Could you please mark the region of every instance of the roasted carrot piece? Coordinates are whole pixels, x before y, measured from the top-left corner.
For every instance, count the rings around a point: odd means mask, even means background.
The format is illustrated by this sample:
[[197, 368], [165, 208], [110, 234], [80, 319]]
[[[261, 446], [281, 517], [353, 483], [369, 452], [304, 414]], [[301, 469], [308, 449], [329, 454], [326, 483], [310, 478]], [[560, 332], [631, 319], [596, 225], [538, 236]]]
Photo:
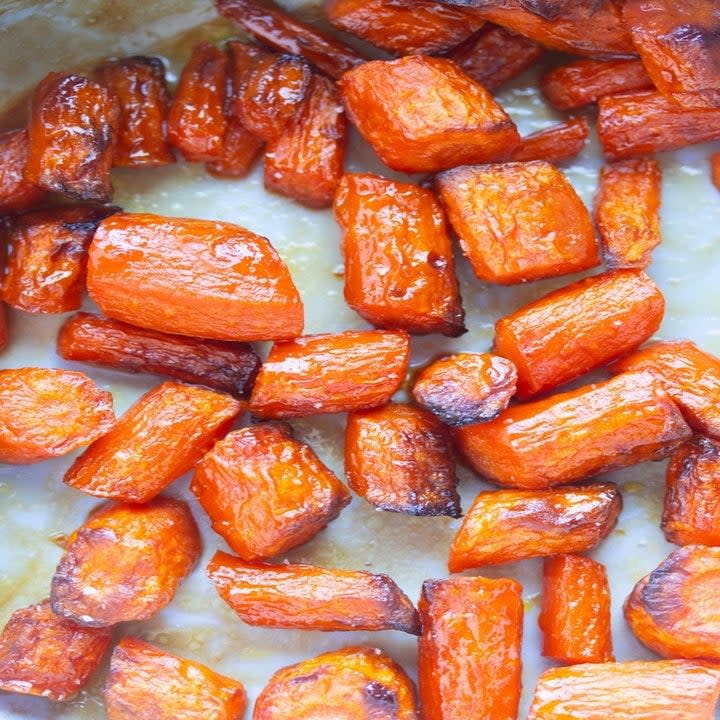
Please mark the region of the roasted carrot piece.
[[582, 151], [586, 143], [590, 130], [589, 123], [585, 117], [572, 118], [522, 138], [520, 146], [513, 151], [512, 160], [522, 162], [540, 160], [555, 163], [574, 157]]
[[10, 214], [27, 210], [42, 204], [46, 197], [46, 191], [27, 181], [24, 176], [24, 172], [29, 150], [28, 136], [26, 129], [18, 129], [0, 134], [0, 215]]
[[327, 78], [316, 74], [312, 79], [297, 115], [291, 119], [285, 131], [266, 146], [264, 170], [264, 186], [268, 190], [288, 196], [311, 208], [321, 208], [330, 206], [343, 173], [345, 150], [347, 139], [347, 124], [343, 108], [335, 84]]
[[257, 699], [252, 720], [290, 720], [326, 717], [340, 720], [420, 720], [412, 681], [398, 664], [379, 650], [365, 647], [348, 647], [341, 650], [326, 653], [280, 670], [274, 674]]
[[720, 396], [720, 359], [701, 350], [692, 341], [671, 341], [655, 343], [637, 351], [613, 365], [612, 372], [639, 371], [650, 371], [659, 378], [668, 393], [682, 411], [689, 425], [698, 432], [720, 439], [720, 406], [717, 401]]
[[84, 294], [88, 247], [101, 220], [111, 214], [116, 213], [118, 208], [82, 206], [69, 207], [65, 206], [42, 211], [33, 211], [13, 218], [9, 225], [8, 234], [11, 249], [6, 274], [2, 283], [2, 295], [5, 302], [13, 307], [35, 313], [61, 313], [79, 309]]
[[106, 628], [94, 628], [82, 627], [52, 612], [49, 600], [14, 612], [0, 635], [0, 691], [42, 696], [54, 701], [67, 700], [82, 689], [99, 666], [111, 642], [111, 631]]
[[89, 444], [109, 430], [114, 421], [111, 393], [100, 390], [84, 373], [48, 368], [0, 369], [0, 463], [27, 464], [67, 454], [83, 445]]
[[711, 179], [716, 188], [720, 191], [720, 152], [711, 155], [710, 157]]
[[58, 333], [57, 352], [63, 359], [94, 364], [131, 373], [150, 373], [168, 376], [182, 381], [199, 384], [240, 397], [248, 396], [260, 366], [260, 359], [251, 346], [243, 343], [228, 343], [160, 333], [82, 312], [70, 317], [63, 325]]
[[661, 382], [647, 371], [621, 374], [611, 380], [586, 386], [541, 400], [510, 408], [488, 423], [465, 426], [455, 431], [459, 446], [474, 469], [489, 480], [505, 486], [536, 489], [569, 483], [600, 473], [667, 456], [692, 434], [675, 404], [664, 390]]
[[684, 660], [670, 661], [584, 664], [546, 670], [539, 678], [527, 720], [654, 720], [713, 720], [720, 689], [720, 675], [711, 667]]
[[311, 335], [291, 341], [274, 344], [258, 375], [251, 397], [250, 410], [255, 417], [282, 419], [324, 413], [347, 412], [372, 408], [386, 404], [403, 382], [409, 361], [409, 336], [403, 331], [350, 331], [334, 334]]
[[449, 554], [448, 566], [451, 572], [460, 572], [469, 568], [508, 563], [528, 558], [553, 556], [561, 552], [581, 552], [597, 546], [613, 529], [622, 506], [622, 499], [615, 484], [607, 483], [552, 490], [501, 490], [481, 492], [473, 502], [452, 542]]
[[379, 327], [402, 328], [411, 333], [423, 334], [436, 332], [455, 337], [465, 331], [463, 311], [458, 289], [451, 243], [442, 209], [431, 191], [411, 184], [389, 180], [373, 175], [347, 174], [341, 180], [334, 202], [334, 215], [343, 232], [342, 248], [345, 262], [345, 301], [368, 322]]
[[214, 221], [165, 217], [147, 214], [125, 214], [109, 217], [101, 223], [90, 246], [87, 285], [89, 294], [105, 314], [114, 319], [157, 331], [220, 340], [240, 341], [293, 338], [301, 334], [303, 325], [303, 305], [288, 269], [268, 240], [236, 225]]
[[595, 201], [595, 220], [600, 236], [606, 266], [610, 268], [625, 267], [647, 267], [650, 263], [652, 250], [661, 243], [659, 213], [660, 209], [662, 180], [660, 167], [654, 159], [633, 158], [608, 164], [602, 169], [598, 191]]
[[201, 542], [197, 527], [185, 502], [160, 496], [146, 505], [106, 504], [92, 514], [84, 524], [72, 534], [52, 579], [51, 598], [53, 611], [84, 626], [103, 627], [123, 622], [149, 619], [170, 603], [179, 585], [190, 571], [200, 555]]
[[520, 141], [516, 126], [488, 90], [465, 74], [451, 60], [422, 56], [408, 56], [398, 60], [368, 62], [346, 73], [338, 83], [350, 118], [384, 163], [395, 170], [407, 172], [435, 172], [459, 165], [507, 159]]
[[610, 593], [605, 566], [585, 556], [570, 554], [562, 554], [545, 559], [543, 566], [542, 604], [539, 620], [540, 627], [543, 633], [543, 656], [565, 664], [590, 663], [601, 663], [613, 661], [610, 607]]
[[419, 607], [422, 629], [418, 650], [419, 695], [425, 720], [456, 720], [460, 718], [482, 718], [486, 720], [504, 720], [517, 717], [521, 680], [521, 645], [523, 621], [522, 587], [515, 580], [478, 577], [453, 577], [441, 580], [428, 580], [423, 583]]
[[160, 493], [164, 488], [190, 469], [228, 429], [245, 404], [229, 396], [205, 388], [167, 381], [146, 393], [122, 416], [111, 430], [89, 446], [65, 473], [64, 482], [68, 485], [91, 495], [136, 503], [146, 503]]
[[444, 515], [459, 517], [461, 513], [459, 496], [456, 489], [457, 482], [449, 432], [429, 411], [400, 404], [391, 404], [378, 409], [351, 413], [348, 418], [345, 439], [345, 471], [350, 487], [378, 509], [423, 516]]
[[249, 625], [324, 631], [359, 630], [371, 631], [392, 629], [418, 635], [420, 630], [418, 615], [411, 602], [389, 576], [359, 571], [348, 571], [296, 564], [271, 565], [246, 563], [224, 552], [216, 552], [208, 567], [208, 574], [221, 598]]
[[119, 104], [110, 92], [100, 85], [81, 76], [52, 72], [42, 80], [33, 93], [28, 128], [29, 150], [24, 174], [26, 180], [47, 190], [60, 192], [79, 200], [106, 202], [113, 196], [110, 175], [120, 116]]
[[246, 695], [243, 685], [238, 681], [221, 675], [200, 663], [165, 652], [150, 644], [131, 637], [124, 637], [116, 647], [112, 655], [109, 672], [104, 691], [105, 706], [108, 720], [182, 720], [201, 717], [205, 720], [241, 720], [246, 706]]
[[252, 561], [268, 559], [310, 540], [338, 515], [350, 503], [351, 495], [333, 472], [322, 463], [310, 446], [293, 438], [291, 428], [285, 424], [276, 423], [243, 428], [233, 432], [215, 445], [196, 467], [191, 488], [210, 518], [213, 528], [243, 560]]
[[518, 371], [518, 397], [523, 399], [551, 389], [621, 356], [639, 346], [657, 330], [662, 320], [665, 304], [662, 292], [642, 270], [629, 269], [610, 271], [578, 281], [549, 294], [496, 321], [494, 352], [513, 361]]
[[134, 167], [160, 166], [176, 161], [167, 140], [167, 117], [170, 104], [170, 96], [167, 88], [164, 65], [158, 57], [135, 56], [107, 62], [97, 67], [95, 71], [98, 81], [118, 99], [120, 110], [118, 137], [114, 152], [113, 162], [115, 166]]
[[511, 284], [581, 271], [599, 264], [599, 257], [590, 214], [566, 177], [547, 161], [457, 167], [437, 176], [436, 183], [441, 200], [447, 211], [450, 222], [459, 237], [461, 247], [478, 279], [500, 284]]

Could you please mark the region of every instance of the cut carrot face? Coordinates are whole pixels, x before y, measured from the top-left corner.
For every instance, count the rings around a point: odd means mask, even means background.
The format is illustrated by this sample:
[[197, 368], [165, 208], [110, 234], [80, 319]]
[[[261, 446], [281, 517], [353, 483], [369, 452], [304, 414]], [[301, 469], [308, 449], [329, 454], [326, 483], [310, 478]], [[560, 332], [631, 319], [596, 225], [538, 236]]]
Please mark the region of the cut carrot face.
[[273, 345], [267, 359], [262, 366], [251, 395], [250, 410], [255, 417], [282, 419], [325, 413], [347, 412], [368, 409], [386, 404], [403, 382], [409, 362], [409, 337], [404, 331], [348, 331], [336, 334], [312, 335]]
[[26, 129], [19, 129], [0, 134], [0, 214], [4, 215], [20, 212], [42, 204], [46, 197], [46, 191], [25, 180], [24, 173], [29, 151], [28, 135]]
[[94, 442], [73, 464], [65, 474], [64, 483], [91, 495], [136, 503], [146, 503], [157, 495], [167, 486], [191, 468], [229, 428], [245, 404], [229, 396], [200, 387], [167, 381], [146, 393], [123, 415], [109, 432]]
[[662, 178], [658, 163], [654, 159], [634, 158], [605, 165], [601, 173], [598, 191], [595, 201], [595, 219], [603, 248], [605, 263], [608, 268], [629, 267], [647, 267], [650, 263], [652, 250], [661, 243], [659, 213], [660, 209]]
[[275, 673], [259, 696], [254, 707], [253, 720], [291, 720], [327, 717], [340, 720], [420, 720], [413, 683], [400, 666], [379, 650], [365, 647], [349, 647], [338, 651], [330, 652], [285, 668]]
[[94, 628], [82, 627], [52, 612], [49, 600], [14, 612], [0, 635], [0, 691], [40, 696], [55, 701], [63, 701], [73, 696], [85, 686], [100, 664], [111, 643], [111, 631], [106, 628]]
[[156, 57], [135, 56], [107, 62], [96, 68], [95, 73], [98, 80], [119, 101], [120, 113], [117, 143], [114, 150], [113, 162], [115, 166], [132, 167], [148, 167], [159, 166], [174, 162], [175, 158], [167, 141], [167, 117], [170, 104], [170, 98], [165, 78], [165, 70], [162, 61]]
[[588, 121], [583, 117], [578, 118], [572, 118], [543, 130], [522, 138], [521, 145], [513, 152], [512, 160], [523, 162], [541, 160], [552, 163], [556, 163], [576, 156], [582, 151], [588, 138], [590, 129]]
[[586, 386], [537, 401], [509, 408], [490, 422], [460, 428], [455, 432], [459, 446], [474, 469], [487, 479], [504, 486], [537, 489], [564, 484], [642, 462], [666, 457], [692, 434], [676, 405], [664, 390], [661, 382], [649, 372], [623, 373], [609, 381]]
[[423, 631], [419, 641], [418, 658], [419, 692], [424, 720], [456, 720], [460, 718], [482, 718], [486, 720], [504, 720], [517, 717], [521, 683], [521, 645], [523, 622], [522, 588], [515, 580], [477, 577], [452, 577], [442, 580], [430, 580], [423, 583], [419, 608]]
[[213, 221], [165, 217], [147, 214], [124, 214], [110, 217], [101, 223], [90, 246], [87, 284], [89, 294], [105, 314], [114, 319], [157, 331], [219, 340], [240, 341], [293, 338], [301, 334], [303, 325], [303, 306], [288, 269], [268, 240], [236, 225]]
[[268, 559], [310, 540], [338, 515], [350, 503], [351, 497], [346, 488], [322, 462], [308, 445], [293, 438], [291, 427], [278, 423], [243, 428], [233, 432], [215, 445], [196, 467], [191, 489], [211, 519], [213, 528], [243, 560], [251, 561]]
[[93, 627], [107, 627], [121, 622], [145, 620], [153, 616], [171, 602], [180, 584], [190, 571], [200, 555], [201, 542], [197, 527], [186, 503], [162, 496], [145, 505], [105, 504], [92, 514], [84, 524], [72, 534], [52, 579], [51, 600], [54, 612], [80, 624]]
[[605, 566], [581, 555], [563, 554], [544, 559], [543, 569], [542, 605], [539, 622], [544, 637], [542, 656], [567, 664], [610, 662], [614, 660], [612, 649], [610, 604], [610, 593]]
[[503, 160], [508, 158], [520, 141], [516, 126], [488, 90], [465, 74], [451, 60], [422, 56], [407, 56], [398, 60], [367, 62], [345, 74], [338, 83], [350, 118], [384, 163], [394, 170], [406, 172], [435, 172], [459, 165]]
[[513, 163], [459, 167], [440, 174], [436, 179], [441, 200], [447, 211], [450, 222], [459, 237], [462, 250], [480, 280], [501, 284], [511, 284], [577, 272], [598, 265], [599, 259], [591, 217], [580, 198], [563, 173], [549, 163], [538, 161], [525, 163]]
[[372, 631], [392, 629], [418, 635], [420, 630], [418, 615], [411, 602], [389, 576], [365, 572], [325, 569], [309, 565], [291, 564], [274, 565], [248, 564], [224, 552], [216, 552], [208, 567], [208, 574], [221, 598], [249, 625], [310, 630], [335, 631]]
[[552, 556], [562, 552], [580, 552], [594, 548], [608, 535], [615, 525], [622, 505], [622, 499], [615, 485], [608, 483], [551, 490], [502, 490], [481, 492], [467, 513], [451, 545], [448, 566], [451, 572], [459, 572], [471, 568], [514, 562], [527, 558]]
[[238, 681], [221, 675], [200, 663], [167, 653], [143, 641], [130, 637], [124, 637], [116, 647], [112, 655], [109, 674], [103, 691], [108, 720], [175, 720], [195, 717], [207, 720], [241, 720], [246, 706], [246, 695], [243, 685]]
[[345, 438], [345, 470], [349, 485], [357, 493], [378, 509], [422, 516], [447, 515], [458, 518], [461, 513], [450, 437], [446, 428], [429, 411], [400, 404], [391, 404], [378, 409], [352, 413], [348, 417]]
[[28, 464], [67, 454], [80, 447], [89, 444], [109, 430], [114, 421], [111, 393], [100, 390], [84, 373], [55, 369], [39, 368], [0, 369], [0, 463]]
[[523, 399], [551, 389], [604, 364], [636, 348], [657, 330], [662, 320], [665, 304], [662, 294], [653, 281], [641, 270], [617, 270], [586, 278], [552, 292], [496, 322], [494, 352], [513, 361], [518, 371], [518, 396]]
[[463, 311], [458, 289], [451, 243], [442, 209], [431, 191], [414, 185], [385, 179], [374, 175], [347, 174], [343, 177], [334, 200], [334, 214], [343, 232], [342, 248], [345, 262], [345, 299], [349, 306], [369, 322], [379, 327], [402, 328], [411, 333], [422, 334], [438, 332], [450, 336], [457, 336], [465, 331]]
[[48, 74], [35, 89], [32, 97], [28, 129], [29, 149], [25, 171], [25, 179], [46, 190], [59, 192], [79, 200], [106, 202], [113, 196], [110, 175], [120, 118], [119, 104], [110, 92], [100, 85], [80, 76], [53, 72]]

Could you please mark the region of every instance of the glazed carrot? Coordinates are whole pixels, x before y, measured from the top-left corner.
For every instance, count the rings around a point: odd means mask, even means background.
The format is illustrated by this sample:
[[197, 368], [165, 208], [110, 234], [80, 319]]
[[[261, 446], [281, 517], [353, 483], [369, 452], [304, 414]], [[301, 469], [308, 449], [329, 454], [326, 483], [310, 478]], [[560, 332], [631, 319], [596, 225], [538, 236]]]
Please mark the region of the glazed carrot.
[[229, 429], [234, 420], [245, 404], [229, 396], [200, 387], [167, 381], [146, 393], [122, 416], [111, 430], [88, 447], [65, 473], [64, 483], [90, 495], [137, 503], [146, 503], [160, 493], [164, 488], [190, 469]]
[[586, 386], [541, 400], [510, 408], [488, 423], [462, 427], [455, 432], [458, 444], [473, 468], [485, 478], [505, 486], [535, 489], [552, 487], [642, 462], [666, 457], [692, 434], [677, 407], [664, 390], [661, 382], [647, 371], [621, 374], [611, 380]]
[[112, 655], [109, 672], [104, 691], [106, 712], [109, 720], [182, 720], [201, 717], [205, 720], [241, 720], [246, 706], [246, 695], [243, 685], [238, 681], [221, 675], [200, 663], [165, 652], [146, 642], [130, 637], [124, 637], [116, 647]]
[[347, 412], [372, 408], [386, 404], [404, 380], [409, 360], [409, 336], [403, 331], [347, 331], [342, 333], [305, 336], [292, 341], [274, 344], [258, 375], [251, 397], [250, 410], [255, 417], [280, 419], [326, 413]]
[[660, 167], [654, 159], [634, 158], [609, 164], [602, 169], [598, 191], [595, 201], [595, 219], [603, 248], [605, 263], [608, 268], [627, 267], [647, 267], [650, 263], [652, 250], [661, 243], [659, 214], [660, 208], [662, 180]]
[[111, 642], [111, 631], [106, 628], [93, 628], [83, 627], [52, 613], [49, 600], [14, 612], [0, 635], [0, 691], [42, 696], [54, 701], [61, 701], [72, 697], [84, 687], [99, 666]]
[[447, 211], [450, 222], [459, 237], [461, 247], [476, 275], [481, 280], [501, 284], [510, 284], [577, 272], [600, 264], [590, 214], [566, 177], [555, 167], [544, 161], [459, 167], [437, 175], [436, 182], [441, 200]]
[[113, 196], [110, 175], [120, 116], [118, 101], [104, 87], [81, 76], [53, 72], [48, 74], [35, 89], [32, 97], [28, 129], [29, 149], [24, 175], [26, 180], [47, 190], [60, 192], [79, 200], [106, 202]]
[[114, 421], [111, 394], [97, 388], [91, 380], [81, 372], [43, 368], [0, 369], [0, 463], [27, 464], [67, 454], [80, 447], [89, 444], [109, 430]]
[[580, 153], [585, 146], [590, 130], [589, 123], [585, 117], [572, 118], [522, 138], [521, 145], [513, 151], [512, 160], [525, 162], [539, 160], [555, 163], [574, 157]]
[[51, 587], [52, 608], [54, 612], [82, 625], [104, 627], [123, 622], [149, 619], [170, 603], [178, 587], [198, 559], [201, 549], [201, 542], [197, 527], [185, 502], [161, 496], [146, 505], [105, 504], [93, 513], [71, 536], [53, 577]]
[[191, 489], [209, 516], [214, 529], [243, 560], [252, 561], [267, 559], [307, 542], [338, 516], [351, 500], [351, 495], [330, 469], [321, 462], [310, 446], [293, 438], [290, 426], [275, 423], [243, 428], [233, 432], [217, 443], [195, 468]]
[[35, 313], [61, 313], [79, 309], [84, 294], [87, 259], [87, 249], [101, 220], [119, 209], [111, 207], [74, 206], [63, 206], [43, 211], [33, 211], [16, 217], [10, 222], [7, 233], [11, 248], [6, 274], [2, 283], [2, 297], [6, 303], [16, 308]]
[[401, 404], [390, 404], [378, 409], [351, 413], [348, 417], [345, 438], [345, 471], [350, 488], [378, 509], [423, 516], [444, 515], [459, 517], [461, 513], [450, 437], [446, 428], [429, 411]]
[[518, 371], [518, 397], [525, 399], [535, 394], [549, 390], [604, 364], [636, 348], [656, 331], [661, 323], [665, 306], [663, 295], [651, 279], [641, 270], [628, 269], [607, 272], [578, 281], [548, 294], [496, 322], [494, 352], [513, 361]]
[[446, 424], [455, 427], [491, 420], [506, 408], [516, 389], [517, 372], [512, 362], [504, 358], [486, 353], [459, 353], [438, 360], [423, 369], [416, 377], [411, 390], [413, 399], [420, 405], [430, 411]]
[[109, 217], [101, 223], [90, 246], [87, 285], [89, 294], [105, 314], [114, 319], [157, 331], [219, 340], [242, 341], [292, 338], [301, 334], [303, 325], [303, 305], [288, 269], [268, 240], [236, 225], [214, 221], [165, 217], [147, 214], [125, 214]]
[[385, 179], [375, 175], [346, 174], [341, 180], [334, 202], [334, 215], [343, 232], [342, 248], [345, 266], [345, 299], [349, 306], [369, 322], [379, 327], [402, 328], [411, 333], [423, 334], [436, 332], [455, 337], [465, 331], [463, 311], [457, 283], [452, 247], [442, 209], [431, 191], [414, 185]]
[[309, 630], [338, 631], [362, 630], [369, 631], [391, 629], [419, 635], [419, 618], [411, 602], [389, 576], [365, 572], [325, 569], [309, 565], [291, 564], [274, 565], [248, 564], [223, 552], [216, 552], [208, 567], [208, 574], [221, 598], [249, 625]]
[[350, 720], [420, 720], [412, 681], [398, 664], [379, 650], [365, 647], [348, 647], [341, 650], [326, 653], [282, 669], [275, 673], [257, 698], [252, 720], [296, 720], [300, 718], [340, 718]]
[[165, 71], [162, 61], [156, 57], [135, 56], [103, 63], [94, 70], [98, 81], [116, 97], [119, 103], [120, 113], [117, 143], [114, 150], [113, 162], [115, 166], [137, 167], [158, 166], [174, 162], [175, 158], [167, 141], [167, 116], [170, 104], [170, 98], [165, 78]]
[[504, 720], [517, 717], [521, 679], [521, 660], [520, 656], [523, 622], [522, 588], [515, 580], [477, 577], [452, 577], [442, 580], [428, 580], [423, 583], [419, 609], [423, 629], [418, 650], [419, 695], [425, 720], [456, 720], [460, 718], [482, 718], [486, 720]]
[[346, 73], [338, 83], [350, 118], [384, 163], [395, 170], [407, 172], [435, 172], [459, 165], [507, 159], [520, 141], [516, 126], [488, 90], [465, 74], [448, 59], [422, 56], [408, 56], [398, 60], [368, 62]]
[[585, 556], [570, 554], [562, 554], [545, 559], [543, 567], [542, 607], [539, 618], [540, 627], [543, 633], [543, 656], [565, 664], [613, 662], [610, 607], [610, 591], [605, 567]]
[[0, 215], [4, 215], [19, 212], [41, 205], [46, 197], [46, 192], [25, 179], [24, 172], [29, 150], [28, 136], [26, 129], [19, 129], [0, 134]]

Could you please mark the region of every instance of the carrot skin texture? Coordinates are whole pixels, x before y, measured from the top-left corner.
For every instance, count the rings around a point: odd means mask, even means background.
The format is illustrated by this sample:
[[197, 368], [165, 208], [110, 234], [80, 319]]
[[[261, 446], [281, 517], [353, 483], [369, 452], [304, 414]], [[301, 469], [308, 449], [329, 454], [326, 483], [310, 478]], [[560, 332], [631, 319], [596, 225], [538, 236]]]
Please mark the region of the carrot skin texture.
[[389, 576], [365, 572], [325, 569], [310, 565], [292, 564], [272, 565], [246, 563], [224, 552], [216, 552], [208, 566], [208, 574], [221, 598], [249, 625], [282, 628], [329, 631], [365, 630], [370, 631], [392, 629], [417, 635], [420, 631], [419, 617], [411, 602]]
[[47, 197], [47, 192], [25, 179], [24, 171], [29, 151], [28, 135], [26, 129], [17, 129], [0, 134], [0, 216], [24, 211], [41, 205]]
[[452, 577], [442, 580], [430, 580], [423, 583], [419, 608], [423, 629], [419, 642], [418, 657], [419, 692], [424, 720], [454, 720], [458, 718], [484, 718], [488, 720], [506, 720], [517, 716], [521, 682], [521, 647], [523, 620], [522, 587], [514, 580], [477, 577]]
[[521, 145], [513, 152], [512, 160], [524, 162], [542, 160], [547, 162], [556, 163], [577, 156], [583, 149], [589, 135], [590, 128], [586, 117], [572, 118], [522, 138]]

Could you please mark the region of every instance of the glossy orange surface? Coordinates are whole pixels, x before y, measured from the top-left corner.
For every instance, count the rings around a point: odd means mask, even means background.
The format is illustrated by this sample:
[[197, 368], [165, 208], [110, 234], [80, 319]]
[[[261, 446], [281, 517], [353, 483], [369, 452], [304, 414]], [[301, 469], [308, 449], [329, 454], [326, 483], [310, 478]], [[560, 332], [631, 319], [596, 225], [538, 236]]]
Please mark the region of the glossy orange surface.
[[6, 215], [26, 210], [42, 204], [46, 197], [46, 192], [25, 179], [24, 172], [29, 150], [28, 136], [26, 129], [19, 129], [0, 134], [0, 214]]
[[584, 149], [590, 132], [589, 123], [585, 117], [571, 118], [555, 125], [522, 138], [521, 145], [513, 152], [512, 161], [531, 161], [542, 160], [552, 163], [557, 163], [576, 156]]

